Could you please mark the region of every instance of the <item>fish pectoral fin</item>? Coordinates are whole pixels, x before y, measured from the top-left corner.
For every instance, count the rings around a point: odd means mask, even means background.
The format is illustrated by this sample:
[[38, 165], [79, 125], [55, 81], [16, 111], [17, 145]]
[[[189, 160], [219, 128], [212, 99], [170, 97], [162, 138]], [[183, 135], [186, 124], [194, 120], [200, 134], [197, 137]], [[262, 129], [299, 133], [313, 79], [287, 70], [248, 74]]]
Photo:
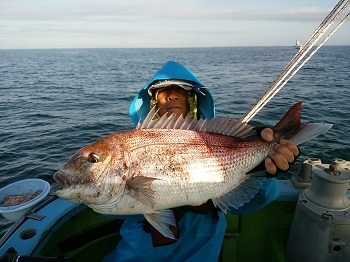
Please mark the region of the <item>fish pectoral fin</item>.
[[259, 189], [263, 184], [266, 179], [265, 171], [260, 171], [251, 174], [247, 174], [246, 179], [239, 185], [231, 191], [220, 197], [213, 199], [212, 200], [215, 207], [219, 207], [224, 213], [227, 213], [227, 210], [230, 210], [229, 206], [237, 209], [243, 205], [251, 200], [259, 190]]
[[109, 200], [103, 204], [86, 204], [96, 212], [104, 214], [110, 214], [113, 209], [117, 206], [120, 200], [120, 198], [122, 195], [123, 194], [119, 194], [115, 195]]
[[170, 210], [163, 210], [152, 213], [144, 214], [146, 220], [158, 231], [164, 236], [168, 238], [175, 239], [175, 237], [172, 231], [170, 230], [169, 225], [176, 226], [176, 221], [173, 212]]
[[152, 184], [154, 180], [157, 180], [157, 178], [148, 177], [142, 176], [133, 176], [126, 182], [127, 186], [130, 190], [132, 194], [137, 200], [150, 207], [153, 209], [155, 204], [154, 193], [155, 192], [151, 187]]

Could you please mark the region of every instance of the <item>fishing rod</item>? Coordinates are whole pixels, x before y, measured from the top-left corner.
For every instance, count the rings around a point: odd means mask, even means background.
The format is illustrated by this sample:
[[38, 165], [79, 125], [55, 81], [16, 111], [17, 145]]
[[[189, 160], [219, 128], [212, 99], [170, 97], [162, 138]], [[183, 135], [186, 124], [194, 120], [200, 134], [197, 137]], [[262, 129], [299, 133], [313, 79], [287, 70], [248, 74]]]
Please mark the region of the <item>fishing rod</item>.
[[312, 48], [341, 15], [346, 9], [350, 3], [350, 0], [340, 0], [337, 4], [333, 9], [316, 29], [313, 33], [305, 43], [286, 66], [279, 76], [277, 78], [268, 88], [265, 92], [247, 112], [240, 119], [242, 123], [247, 123], [265, 106], [306, 63], [344, 23], [350, 15], [350, 13], [348, 13], [319, 45], [307, 56], [306, 56]]

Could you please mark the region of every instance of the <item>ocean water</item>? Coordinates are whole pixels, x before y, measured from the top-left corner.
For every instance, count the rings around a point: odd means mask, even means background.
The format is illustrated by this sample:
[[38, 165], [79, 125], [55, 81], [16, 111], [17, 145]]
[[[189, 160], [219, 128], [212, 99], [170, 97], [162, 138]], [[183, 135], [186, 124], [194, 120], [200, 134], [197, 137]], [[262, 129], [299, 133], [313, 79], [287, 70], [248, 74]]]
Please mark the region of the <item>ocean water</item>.
[[[234, 47], [228, 48], [136, 49], [78, 49], [34, 50], [0, 50], [0, 187], [22, 179], [33, 178], [41, 178], [51, 183], [53, 188], [57, 188], [52, 176], [77, 150], [105, 135], [118, 131], [133, 128], [128, 112], [128, 106], [135, 94], [164, 63], [170, 60], [180, 62], [198, 76], [211, 91], [216, 102], [217, 115], [222, 116], [241, 117], [276, 78], [297, 51], [291, 47]], [[303, 100], [302, 122], [326, 122], [334, 124], [332, 129], [326, 133], [301, 145], [301, 154], [299, 161], [311, 157], [321, 158], [324, 163], [330, 163], [334, 157], [350, 160], [350, 46], [324, 46], [314, 56], [294, 77], [265, 107], [250, 123], [257, 125], [274, 125], [293, 104]], [[0, 217], [0, 237], [13, 223]]]

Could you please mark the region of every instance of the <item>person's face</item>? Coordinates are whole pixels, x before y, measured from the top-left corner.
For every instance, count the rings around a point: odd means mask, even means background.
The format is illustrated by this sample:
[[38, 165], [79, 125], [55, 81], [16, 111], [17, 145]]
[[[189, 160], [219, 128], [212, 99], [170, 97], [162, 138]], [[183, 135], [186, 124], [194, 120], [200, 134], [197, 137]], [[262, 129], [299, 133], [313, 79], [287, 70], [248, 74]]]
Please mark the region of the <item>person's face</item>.
[[183, 117], [185, 117], [189, 111], [188, 95], [188, 91], [187, 91], [180, 87], [176, 86], [170, 86], [169, 88], [163, 89], [159, 91], [158, 90], [157, 103], [157, 108], [159, 109], [158, 114], [162, 117], [166, 112], [169, 117], [172, 114], [179, 115], [177, 116], [183, 115]]

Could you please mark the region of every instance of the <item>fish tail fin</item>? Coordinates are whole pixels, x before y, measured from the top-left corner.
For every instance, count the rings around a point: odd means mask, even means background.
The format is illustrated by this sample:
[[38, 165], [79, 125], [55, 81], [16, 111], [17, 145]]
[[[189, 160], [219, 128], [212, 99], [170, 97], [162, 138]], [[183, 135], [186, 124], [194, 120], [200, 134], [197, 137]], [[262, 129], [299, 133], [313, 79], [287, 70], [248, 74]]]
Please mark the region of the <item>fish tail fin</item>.
[[301, 126], [300, 116], [300, 112], [302, 104], [302, 102], [297, 102], [299, 103], [294, 104], [282, 118], [274, 127], [273, 130], [276, 136], [280, 137], [284, 137], [287, 136], [297, 129]]
[[324, 123], [309, 123], [299, 127], [294, 134], [289, 140], [295, 144], [298, 145], [311, 139], [329, 130], [332, 126], [332, 124]]
[[309, 140], [325, 132], [331, 128], [333, 124], [321, 123], [313, 123], [301, 124], [300, 119], [300, 114], [302, 102], [297, 102], [299, 103], [294, 104], [282, 118], [275, 126], [273, 129], [274, 133], [274, 139], [278, 140], [282, 138], [288, 139], [297, 145]]

